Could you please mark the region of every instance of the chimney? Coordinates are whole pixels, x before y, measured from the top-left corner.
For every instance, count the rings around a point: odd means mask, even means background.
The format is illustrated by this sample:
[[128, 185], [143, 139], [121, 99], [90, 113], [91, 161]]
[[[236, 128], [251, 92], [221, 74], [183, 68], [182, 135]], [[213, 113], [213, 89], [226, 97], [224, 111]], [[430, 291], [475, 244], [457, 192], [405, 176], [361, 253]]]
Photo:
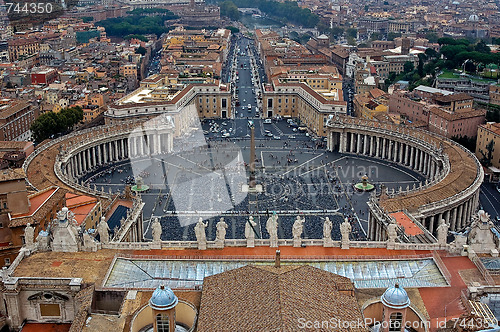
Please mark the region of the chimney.
[[280, 268], [280, 250], [276, 250], [275, 261], [275, 266], [276, 268]]

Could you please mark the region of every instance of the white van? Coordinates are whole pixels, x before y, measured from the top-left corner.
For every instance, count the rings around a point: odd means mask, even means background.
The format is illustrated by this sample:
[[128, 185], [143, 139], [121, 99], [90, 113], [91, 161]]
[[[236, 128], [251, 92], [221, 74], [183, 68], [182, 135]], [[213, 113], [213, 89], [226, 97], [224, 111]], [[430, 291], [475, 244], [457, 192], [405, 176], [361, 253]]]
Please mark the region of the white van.
[[271, 124], [272, 123], [271, 119], [265, 119], [264, 122], [264, 124]]

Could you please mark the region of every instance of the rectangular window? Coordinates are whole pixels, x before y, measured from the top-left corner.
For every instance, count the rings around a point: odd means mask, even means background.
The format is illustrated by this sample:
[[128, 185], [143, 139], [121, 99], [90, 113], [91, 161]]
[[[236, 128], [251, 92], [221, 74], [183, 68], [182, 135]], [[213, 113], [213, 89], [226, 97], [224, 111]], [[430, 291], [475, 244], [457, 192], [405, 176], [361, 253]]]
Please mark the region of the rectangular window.
[[273, 106], [273, 102], [272, 98], [269, 98], [267, 102], [267, 104], [268, 108], [272, 108]]
[[39, 304], [40, 308], [40, 313], [42, 317], [58, 317], [61, 315], [60, 312], [60, 308], [59, 304]]
[[10, 266], [11, 261], [10, 263], [10, 258], [5, 258], [4, 261], [4, 265], [8, 266], [9, 264]]
[[224, 98], [222, 98], [222, 108], [226, 108], [227, 106], [227, 100]]

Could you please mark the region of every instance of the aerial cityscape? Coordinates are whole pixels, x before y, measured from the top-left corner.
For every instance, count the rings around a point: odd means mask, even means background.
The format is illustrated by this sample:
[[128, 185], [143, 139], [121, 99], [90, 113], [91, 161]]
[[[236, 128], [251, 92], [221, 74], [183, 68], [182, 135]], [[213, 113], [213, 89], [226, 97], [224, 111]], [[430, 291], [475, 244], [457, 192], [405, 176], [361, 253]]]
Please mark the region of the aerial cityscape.
[[156, 0], [17, 0], [0, 4], [0, 332], [32, 332], [198, 332], [342, 331], [405, 332], [500, 331], [500, 0], [395, 1], [391, 0]]

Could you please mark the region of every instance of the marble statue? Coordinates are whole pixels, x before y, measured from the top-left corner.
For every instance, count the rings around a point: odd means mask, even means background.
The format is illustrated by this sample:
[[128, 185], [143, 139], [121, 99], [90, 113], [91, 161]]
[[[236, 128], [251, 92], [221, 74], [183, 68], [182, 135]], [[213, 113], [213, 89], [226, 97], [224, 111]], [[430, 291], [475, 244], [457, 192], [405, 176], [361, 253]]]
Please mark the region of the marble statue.
[[153, 242], [161, 242], [162, 228], [158, 218], [156, 217], [153, 222], [152, 225], [152, 234]]
[[387, 241], [395, 243], [398, 236], [397, 231], [397, 226], [394, 222], [390, 222], [387, 227]]
[[110, 231], [109, 227], [105, 219], [105, 217], [101, 217], [101, 220], [97, 226], [97, 230], [100, 237], [100, 241], [102, 244], [106, 244], [109, 243], [110, 239], [109, 233]]
[[34, 238], [35, 228], [30, 225], [32, 224], [28, 223], [24, 231], [25, 245], [28, 249], [33, 249], [34, 245]]
[[341, 237], [341, 248], [344, 249], [349, 249], [349, 242], [350, 244], [349, 236], [351, 232], [352, 228], [352, 227], [347, 218], [345, 218], [344, 222], [340, 225]]
[[441, 219], [441, 224], [437, 227], [437, 231], [438, 243], [440, 246], [445, 246], [447, 243], [447, 239], [449, 226], [444, 219]]
[[41, 231], [40, 231], [36, 239], [37, 250], [43, 252], [48, 251], [50, 248], [50, 237], [48, 232], [43, 230]]
[[300, 247], [301, 245], [301, 236], [303, 232], [303, 224], [305, 220], [300, 218], [302, 217], [298, 216], [297, 217], [292, 228], [293, 242], [293, 246], [296, 247]]
[[84, 232], [83, 235], [83, 251], [94, 252], [96, 252], [98, 248], [95, 240], [88, 232]]
[[323, 227], [323, 246], [325, 247], [329, 247], [333, 246], [333, 243], [331, 235], [333, 226], [333, 224], [329, 217], [326, 217]]
[[493, 250], [496, 250], [495, 237], [494, 233], [491, 231], [494, 229], [494, 225], [489, 216], [484, 210], [480, 210], [477, 215], [473, 217], [473, 221], [471, 225], [471, 229], [468, 237], [469, 247], [476, 253], [489, 253]]
[[202, 218], [200, 217], [198, 222], [197, 223], [194, 228], [199, 250], [205, 250], [206, 248], [207, 243], [206, 236], [206, 232], [205, 230], [208, 225], [208, 222], [204, 223]]
[[255, 232], [254, 230], [257, 224], [256, 223], [254, 220], [253, 216], [250, 216], [248, 221], [245, 225], [245, 236], [247, 240], [247, 247], [254, 247], [255, 245]]
[[225, 223], [224, 218], [220, 218], [220, 221], [217, 223], [216, 228], [216, 237], [215, 244], [217, 248], [223, 248], [226, 235], [226, 230], [228, 227], [227, 223]]
[[275, 212], [273, 216], [269, 217], [266, 224], [266, 229], [269, 234], [270, 238], [270, 247], [278, 247], [278, 236], [277, 234], [278, 224], [277, 220], [278, 218]]

